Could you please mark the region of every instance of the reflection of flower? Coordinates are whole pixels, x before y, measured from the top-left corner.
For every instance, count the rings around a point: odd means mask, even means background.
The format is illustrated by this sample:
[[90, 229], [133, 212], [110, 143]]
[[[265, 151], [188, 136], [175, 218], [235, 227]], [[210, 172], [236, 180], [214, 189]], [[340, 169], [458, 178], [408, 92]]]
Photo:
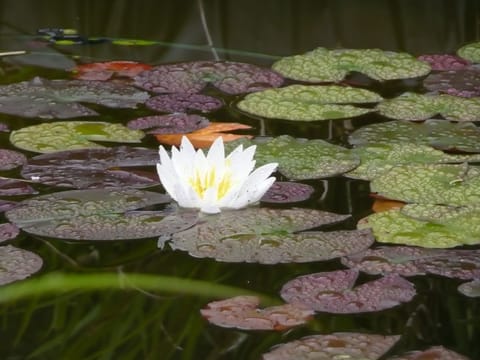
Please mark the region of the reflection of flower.
[[218, 137], [211, 146], [206, 157], [202, 150], [195, 151], [188, 138], [184, 136], [179, 150], [173, 146], [170, 157], [162, 145], [159, 149], [160, 161], [157, 165], [157, 170], [161, 183], [170, 196], [182, 207], [197, 208], [206, 213], [218, 213], [222, 209], [239, 209], [258, 202], [275, 180], [275, 177], [269, 177], [279, 164], [272, 163], [261, 166], [252, 172], [255, 165], [254, 155], [256, 146], [251, 146], [244, 150], [242, 144], [225, 157], [223, 141], [222, 137]]

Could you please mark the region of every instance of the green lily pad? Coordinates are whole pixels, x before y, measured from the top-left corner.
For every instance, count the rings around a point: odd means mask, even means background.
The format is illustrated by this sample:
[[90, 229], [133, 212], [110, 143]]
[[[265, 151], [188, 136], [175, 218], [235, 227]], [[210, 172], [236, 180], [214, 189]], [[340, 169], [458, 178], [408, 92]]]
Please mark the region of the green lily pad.
[[139, 130], [132, 130], [120, 124], [112, 124], [104, 122], [72, 121], [63, 121], [65, 122], [44, 123], [26, 127], [11, 132], [10, 136], [10, 140], [13, 145], [22, 149], [34, 152], [46, 153], [65, 150], [69, 150], [91, 148], [101, 148], [102, 146], [91, 141], [120, 142], [137, 143], [144, 137], [144, 133]]
[[357, 104], [378, 102], [384, 100], [381, 96], [368, 90], [357, 88], [336, 85], [324, 86], [291, 85], [286, 87], [280, 88], [269, 89], [247, 95], [244, 99], [240, 101], [237, 105], [239, 109], [253, 115], [269, 118], [303, 121], [310, 121], [347, 118], [358, 116], [374, 111], [371, 109], [358, 107], [346, 104], [352, 103]]
[[476, 43], [471, 43], [464, 46], [457, 50], [457, 54], [461, 57], [471, 62], [476, 63], [480, 63], [480, 42], [474, 42]]
[[467, 152], [480, 152], [480, 128], [471, 123], [452, 123], [441, 120], [435, 120], [431, 119], [419, 124], [410, 122], [400, 121], [393, 121], [368, 125], [361, 128], [353, 132], [348, 139], [350, 144], [355, 145], [364, 145], [374, 143], [385, 143], [389, 144], [406, 142], [429, 145], [435, 148], [445, 150], [457, 150]]
[[401, 209], [394, 209], [370, 215], [359, 222], [357, 226], [360, 229], [371, 228], [378, 242], [410, 245], [431, 248], [448, 248], [463, 245], [472, 245], [480, 243], [480, 206], [475, 206], [458, 209], [442, 206], [410, 204]]
[[284, 135], [274, 138], [258, 138], [251, 140], [245, 139], [241, 139], [225, 144], [227, 151], [230, 151], [240, 144], [245, 146], [257, 145], [255, 157], [258, 166], [273, 162], [278, 162], [278, 171], [288, 178], [291, 179], [301, 180], [330, 177], [342, 174], [358, 166], [360, 162], [359, 158], [348, 149], [327, 142], [319, 139], [312, 140], [300, 139], [295, 138], [288, 135]]
[[480, 100], [477, 98], [465, 98], [444, 94], [437, 95], [433, 94], [419, 94], [408, 92], [395, 98], [379, 103], [376, 108], [381, 115], [395, 119], [404, 120], [419, 121], [428, 119], [438, 114], [442, 115], [446, 119], [456, 121], [480, 121]]
[[474, 280], [462, 284], [458, 286], [458, 291], [464, 295], [470, 297], [480, 297], [480, 279], [474, 279]]
[[349, 72], [353, 71], [360, 72], [376, 80], [385, 80], [411, 78], [425, 75], [429, 73], [431, 69], [429, 65], [406, 53], [399, 53], [388, 51], [384, 51], [377, 49], [345, 49], [329, 50], [321, 47], [303, 54], [291, 56], [280, 59], [272, 65], [273, 69], [286, 77], [297, 80], [311, 82], [337, 82], [343, 80]]
[[[190, 255], [197, 257], [211, 257], [219, 261], [232, 262], [256, 262], [270, 264], [296, 262], [307, 262], [325, 260], [341, 256], [346, 253], [352, 254], [367, 248], [373, 243], [373, 238], [370, 232], [340, 231], [324, 232], [320, 231], [304, 232], [299, 231], [345, 220], [348, 216], [315, 210], [295, 208], [290, 209], [247, 208], [241, 210], [225, 212], [205, 217], [196, 226], [173, 235], [170, 244], [173, 249], [188, 251]], [[164, 240], [160, 239], [159, 246], [163, 248]]]
[[9, 245], [4, 246], [0, 246], [0, 285], [2, 285], [21, 280], [39, 271], [43, 264], [43, 260], [36, 254], [32, 252]]
[[465, 163], [460, 165], [446, 164], [404, 165], [393, 167], [392, 169], [381, 176], [374, 178], [371, 184], [371, 190], [386, 198], [410, 203], [429, 204], [438, 204], [460, 206], [472, 204], [480, 204], [480, 168], [471, 166]]
[[75, 240], [125, 240], [161, 236], [183, 230], [193, 225], [196, 221], [196, 213], [188, 212], [173, 213], [169, 210], [161, 211], [134, 211], [134, 210], [158, 204], [168, 203], [170, 199], [167, 195], [131, 189], [115, 190], [96, 189], [92, 190], [73, 190], [40, 196], [22, 201], [18, 206], [4, 213], [9, 221], [28, 233], [43, 236]]
[[380, 144], [370, 144], [352, 149], [352, 152], [358, 154], [361, 160], [361, 164], [356, 168], [343, 175], [348, 177], [366, 180], [371, 180], [387, 172], [395, 166], [400, 165], [447, 163], [480, 162], [480, 155], [450, 155], [426, 145], [416, 144], [412, 143], [386, 144], [378, 143]]

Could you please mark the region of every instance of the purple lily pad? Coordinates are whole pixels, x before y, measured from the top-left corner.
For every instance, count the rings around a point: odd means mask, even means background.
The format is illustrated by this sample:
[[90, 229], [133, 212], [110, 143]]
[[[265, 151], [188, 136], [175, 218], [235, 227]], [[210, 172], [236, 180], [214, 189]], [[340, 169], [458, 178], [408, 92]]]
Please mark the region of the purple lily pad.
[[0, 224], [0, 242], [1, 242], [13, 239], [17, 237], [19, 233], [19, 231], [18, 227], [13, 224], [9, 223], [2, 223], [4, 224]]
[[21, 280], [35, 273], [40, 270], [43, 264], [43, 260], [35, 253], [9, 245], [5, 246], [0, 246], [0, 270], [0, 285], [2, 285]]
[[319, 359], [330, 359], [369, 360], [374, 360], [378, 359], [392, 347], [400, 338], [400, 336], [386, 336], [373, 334], [351, 333], [331, 333], [333, 334], [308, 336], [294, 341], [276, 346], [272, 351], [263, 355], [263, 360]]
[[237, 296], [226, 300], [216, 301], [209, 303], [206, 308], [200, 310], [202, 316], [212, 323], [216, 325], [229, 328], [233, 327], [241, 329], [256, 330], [282, 330], [303, 324], [312, 318], [314, 311], [290, 304], [286, 304], [262, 309], [258, 309], [261, 300], [255, 296]]
[[[139, 188], [158, 185], [159, 181], [158, 176], [154, 170], [154, 166], [158, 161], [158, 152], [152, 149], [136, 148], [124, 146], [118, 147], [71, 150], [38, 155], [29, 160], [22, 170], [22, 176], [27, 179], [50, 185], [64, 187], [83, 189], [91, 188], [111, 188], [134, 187]], [[134, 169], [145, 166], [152, 167], [152, 171]]]
[[480, 68], [473, 66], [463, 69], [446, 71], [438, 73], [433, 73], [426, 77], [423, 83], [424, 87], [431, 91], [436, 91], [460, 97], [476, 97], [480, 96]]
[[203, 112], [208, 112], [216, 110], [223, 106], [223, 101], [219, 99], [209, 96], [200, 94], [178, 93], [174, 93], [170, 94], [167, 94], [155, 96], [146, 101], [145, 104], [148, 108], [158, 112], [181, 113], [187, 112], [189, 110], [197, 110]]
[[471, 64], [469, 61], [462, 58], [458, 56], [447, 54], [430, 54], [426, 55], [421, 55], [416, 59], [426, 62], [431, 66], [432, 70], [445, 71], [462, 69]]
[[423, 351], [415, 351], [404, 354], [400, 356], [389, 357], [388, 360], [469, 360], [468, 358], [453, 351], [445, 348], [442, 346], [435, 346]]
[[287, 302], [301, 305], [319, 311], [333, 313], [358, 313], [378, 311], [390, 308], [411, 300], [416, 293], [413, 284], [396, 274], [387, 275], [379, 279], [365, 283], [353, 288], [359, 273], [355, 270], [340, 270], [338, 271], [318, 273], [298, 277], [288, 282], [282, 287], [281, 296]]
[[18, 204], [17, 202], [0, 199], [0, 212], [3, 212], [13, 208]]
[[300, 202], [306, 200], [313, 194], [314, 190], [312, 186], [305, 184], [294, 182], [279, 182], [277, 181], [270, 187], [261, 200], [262, 202], [271, 203], [287, 203]]
[[135, 119], [128, 122], [127, 127], [131, 129], [138, 130], [151, 129], [146, 133], [153, 134], [163, 134], [186, 133], [195, 131], [205, 127], [210, 123], [207, 118], [194, 114], [186, 114], [178, 113], [180, 114], [158, 115], [148, 116]]
[[459, 284], [458, 291], [461, 293], [466, 296], [471, 297], [480, 297], [480, 277], [479, 279], [475, 279], [469, 282], [464, 283], [460, 285]]
[[27, 160], [25, 156], [21, 153], [13, 150], [4, 149], [0, 149], [0, 170], [9, 170], [24, 164]]
[[150, 70], [144, 71], [135, 77], [135, 85], [136, 85], [146, 90], [158, 93], [195, 93], [200, 92], [209, 82], [220, 90], [228, 94], [238, 94], [263, 90], [272, 87], [279, 87], [284, 81], [283, 77], [275, 71], [246, 63], [232, 62], [196, 61], [156, 66]]
[[39, 193], [35, 189], [31, 187], [28, 183], [14, 179], [10, 179], [0, 178], [0, 196], [8, 196], [27, 195]]

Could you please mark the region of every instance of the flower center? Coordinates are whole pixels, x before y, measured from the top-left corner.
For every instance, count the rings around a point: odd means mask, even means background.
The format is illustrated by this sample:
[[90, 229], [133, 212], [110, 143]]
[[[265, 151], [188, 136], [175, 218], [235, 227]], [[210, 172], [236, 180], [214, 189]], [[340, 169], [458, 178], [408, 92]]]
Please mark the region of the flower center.
[[232, 175], [230, 170], [226, 170], [222, 177], [217, 181], [217, 172], [215, 166], [214, 166], [204, 172], [200, 172], [197, 168], [192, 178], [189, 179], [189, 183], [197, 194], [203, 199], [206, 191], [210, 188], [217, 186], [217, 200], [223, 198], [232, 186]]

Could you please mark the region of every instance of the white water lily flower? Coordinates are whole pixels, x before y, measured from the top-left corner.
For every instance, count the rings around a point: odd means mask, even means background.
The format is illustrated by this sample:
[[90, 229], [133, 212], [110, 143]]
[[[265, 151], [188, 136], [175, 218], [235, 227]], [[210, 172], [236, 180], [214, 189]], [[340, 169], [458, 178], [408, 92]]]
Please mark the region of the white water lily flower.
[[266, 164], [253, 171], [255, 164], [253, 157], [256, 149], [255, 145], [244, 149], [241, 144], [225, 158], [223, 139], [219, 136], [211, 146], [206, 157], [202, 150], [196, 151], [186, 136], [182, 138], [180, 149], [172, 146], [171, 159], [163, 146], [159, 147], [160, 161], [157, 165], [157, 171], [161, 182], [166, 191], [181, 207], [192, 208], [197, 208], [206, 213], [218, 213], [222, 209], [239, 209], [258, 202], [275, 181], [275, 177], [268, 177], [277, 169], [278, 163]]

